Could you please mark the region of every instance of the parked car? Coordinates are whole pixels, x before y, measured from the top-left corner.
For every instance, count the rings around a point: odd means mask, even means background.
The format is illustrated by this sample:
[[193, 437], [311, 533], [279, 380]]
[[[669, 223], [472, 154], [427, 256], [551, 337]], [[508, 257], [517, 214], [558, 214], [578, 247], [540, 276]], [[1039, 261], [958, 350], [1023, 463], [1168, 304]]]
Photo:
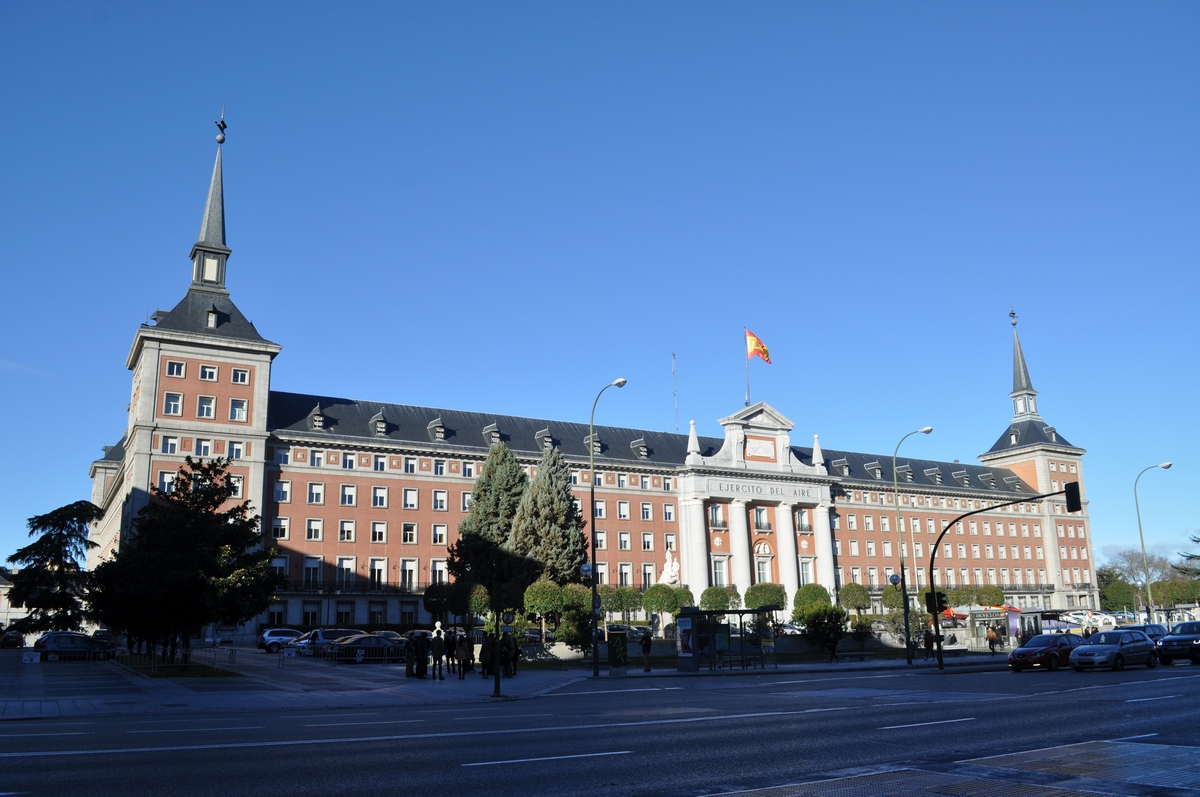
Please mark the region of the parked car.
[[1041, 667], [1055, 672], [1061, 666], [1069, 666], [1071, 653], [1083, 640], [1077, 634], [1040, 634], [1027, 640], [1009, 654], [1008, 662], [1012, 672], [1020, 672], [1028, 668]]
[[1119, 623], [1131, 623], [1136, 622], [1138, 616], [1131, 612], [1124, 610], [1116, 610], [1111, 613], [1117, 621]]
[[781, 636], [792, 636], [801, 635], [803, 631], [802, 627], [798, 624], [790, 622], [780, 626], [778, 633]]
[[1163, 638], [1169, 633], [1166, 627], [1160, 624], [1141, 624], [1139, 625], [1129, 625], [1123, 626], [1118, 630], [1134, 630], [1143, 632], [1153, 641]]
[[390, 644], [397, 645], [403, 645], [403, 636], [398, 632], [387, 630], [374, 632], [375, 635], [388, 640]]
[[301, 631], [285, 628], [262, 630], [256, 641], [256, 647], [270, 653], [277, 653], [290, 641], [302, 635]]
[[1142, 631], [1123, 629], [1095, 633], [1070, 653], [1070, 663], [1077, 672], [1093, 667], [1107, 667], [1113, 670], [1121, 670], [1128, 664], [1144, 664], [1149, 668], [1155, 668], [1159, 664], [1154, 642]]
[[103, 642], [110, 646], [114, 646], [114, 636], [111, 630], [107, 629], [96, 629], [91, 633], [92, 638]]
[[331, 643], [330, 648], [334, 662], [351, 662], [356, 663], [375, 662], [402, 661], [402, 645], [375, 634], [360, 633], [354, 636], [344, 637]]
[[1194, 664], [1200, 664], [1200, 622], [1187, 622], [1177, 625], [1169, 634], [1155, 641], [1159, 661], [1165, 665], [1169, 665], [1176, 659], [1188, 659]]
[[345, 637], [359, 635], [361, 631], [353, 629], [315, 629], [286, 642], [287, 646], [296, 649], [297, 655], [304, 656], [322, 655], [326, 652], [331, 644], [337, 640]]
[[106, 660], [112, 657], [116, 651], [110, 644], [81, 633], [73, 632], [48, 632], [37, 639], [32, 648], [41, 651], [41, 661], [77, 661]]
[[0, 638], [0, 648], [23, 648], [27, 645], [24, 636], [17, 632], [13, 631], [6, 631]]

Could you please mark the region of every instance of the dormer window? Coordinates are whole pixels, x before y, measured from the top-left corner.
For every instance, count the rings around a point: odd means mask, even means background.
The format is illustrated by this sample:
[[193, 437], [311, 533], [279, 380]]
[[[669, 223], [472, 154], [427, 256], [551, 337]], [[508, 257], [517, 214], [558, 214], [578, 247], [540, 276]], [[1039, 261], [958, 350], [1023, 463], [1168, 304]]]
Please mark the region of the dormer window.
[[388, 422], [382, 410], [376, 414], [369, 421], [372, 430], [376, 436], [386, 436], [388, 429]]
[[311, 428], [314, 430], [323, 430], [325, 427], [325, 417], [319, 402], [310, 414], [311, 424]]
[[497, 423], [491, 423], [483, 429], [483, 435], [485, 442], [489, 445], [494, 445], [502, 441], [502, 435]]
[[996, 489], [995, 478], [991, 472], [979, 474], [978, 478], [980, 481], [991, 489]]
[[594, 433], [589, 437], [584, 438], [585, 449], [589, 450], [593, 454], [602, 454], [602, 443], [598, 433]]
[[644, 439], [645, 438], [638, 438], [630, 442], [630, 447], [634, 454], [640, 459], [646, 459], [648, 456], [648, 447]]
[[882, 468], [879, 462], [873, 461], [865, 464], [865, 468], [874, 478], [878, 480], [882, 479]]
[[553, 447], [554, 443], [553, 436], [549, 427], [547, 427], [535, 433], [535, 439], [542, 450], [547, 450]]
[[969, 474], [965, 471], [956, 471], [951, 474], [954, 480], [964, 487], [970, 487]]
[[218, 313], [214, 310], [209, 310], [207, 313], [206, 327], [210, 329], [214, 329], [217, 327]]
[[442, 442], [445, 440], [446, 430], [442, 419], [439, 417], [430, 421], [427, 425], [427, 432], [432, 442]]
[[831, 465], [835, 472], [844, 477], [849, 477], [849, 468], [848, 459], [842, 458], [832, 462]]
[[902, 479], [908, 482], [912, 482], [913, 478], [913, 471], [910, 465], [907, 464], [898, 466], [897, 465], [896, 472], [897, 477]]
[[942, 485], [942, 475], [939, 468], [929, 468], [924, 471], [924, 473], [929, 480], [935, 484]]
[[1022, 490], [1019, 477], [1015, 476], [1010, 476], [1004, 478], [1005, 483], [1010, 485], [1014, 491], [1018, 491]]
[[1050, 438], [1051, 442], [1057, 442], [1057, 436], [1056, 431], [1054, 427], [1044, 427], [1043, 432]]
[[1010, 433], [1010, 445], [1017, 445], [1018, 441], [1018, 433], [1013, 429]]

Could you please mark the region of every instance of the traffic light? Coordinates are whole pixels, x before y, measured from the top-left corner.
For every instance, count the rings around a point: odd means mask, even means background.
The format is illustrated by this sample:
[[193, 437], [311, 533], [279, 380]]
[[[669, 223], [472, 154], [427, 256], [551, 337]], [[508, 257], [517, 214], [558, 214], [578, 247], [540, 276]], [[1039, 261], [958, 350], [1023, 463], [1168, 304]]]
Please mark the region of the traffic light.
[[1068, 513], [1080, 512], [1082, 508], [1079, 486], [1079, 482], [1064, 482], [1064, 490], [1066, 502], [1066, 508]]
[[942, 613], [949, 609], [949, 608], [946, 592], [935, 592], [935, 608], [937, 613]]

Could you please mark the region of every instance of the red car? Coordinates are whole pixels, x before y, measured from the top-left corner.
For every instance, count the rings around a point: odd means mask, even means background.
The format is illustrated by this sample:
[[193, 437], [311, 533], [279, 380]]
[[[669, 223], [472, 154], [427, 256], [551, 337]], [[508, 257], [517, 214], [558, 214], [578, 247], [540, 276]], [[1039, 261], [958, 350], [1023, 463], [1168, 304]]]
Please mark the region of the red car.
[[9, 631], [0, 636], [0, 648], [25, 648], [25, 638], [20, 634], [14, 631]]
[[1041, 634], [1031, 638], [1010, 653], [1008, 659], [1009, 666], [1014, 673], [1028, 668], [1041, 667], [1051, 671], [1056, 671], [1062, 666], [1070, 666], [1070, 653], [1082, 643], [1080, 635], [1070, 634]]

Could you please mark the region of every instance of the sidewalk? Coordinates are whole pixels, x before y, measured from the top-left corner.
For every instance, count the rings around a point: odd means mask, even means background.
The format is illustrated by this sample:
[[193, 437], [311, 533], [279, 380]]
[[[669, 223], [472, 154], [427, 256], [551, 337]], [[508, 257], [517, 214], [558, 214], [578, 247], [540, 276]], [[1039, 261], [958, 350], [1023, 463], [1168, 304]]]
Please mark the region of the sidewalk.
[[[0, 655], [0, 721], [119, 714], [161, 713], [378, 707], [389, 708], [492, 701], [493, 681], [471, 672], [464, 681], [449, 673], [443, 682], [405, 678], [403, 665], [341, 665], [303, 659], [288, 659], [280, 667], [280, 657], [247, 648], [238, 649], [238, 676], [223, 678], [150, 678], [114, 662], [22, 664], [19, 656]], [[645, 674], [639, 666], [630, 666], [624, 676], [612, 676], [605, 667], [596, 682], [662, 678], [765, 677], [788, 674], [853, 673], [891, 670], [937, 675], [936, 661], [917, 659], [910, 668], [903, 659], [830, 663], [781, 664], [778, 668], [710, 671], [683, 673], [664, 667]], [[502, 679], [503, 700], [537, 697], [593, 677], [589, 666], [563, 670], [523, 669], [513, 678]], [[1004, 656], [964, 656], [946, 660], [947, 673], [1006, 669]]]

